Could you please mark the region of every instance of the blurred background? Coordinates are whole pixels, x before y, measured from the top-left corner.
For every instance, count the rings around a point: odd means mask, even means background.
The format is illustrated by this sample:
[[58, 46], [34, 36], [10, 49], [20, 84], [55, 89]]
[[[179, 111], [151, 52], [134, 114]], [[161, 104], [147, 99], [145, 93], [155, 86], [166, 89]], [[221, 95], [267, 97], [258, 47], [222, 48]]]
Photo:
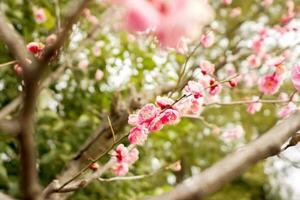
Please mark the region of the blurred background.
[[[175, 50], [164, 50], [159, 48], [156, 40], [148, 33], [132, 34], [120, 28], [122, 19], [119, 7], [100, 0], [94, 0], [89, 8], [91, 18], [85, 14], [74, 28], [69, 42], [65, 46], [59, 59], [53, 63], [46, 77], [50, 76], [55, 70], [62, 69], [63, 74], [59, 73], [42, 91], [38, 101], [36, 131], [35, 135], [38, 149], [38, 166], [41, 183], [44, 187], [61, 171], [99, 124], [107, 122], [107, 113], [111, 113], [119, 102], [125, 101], [136, 93], [141, 93], [141, 97], [153, 103], [155, 95], [149, 100], [153, 91], [176, 84], [180, 68], [185, 61], [185, 55]], [[90, 199], [120, 200], [131, 199], [157, 194], [168, 190], [185, 179], [204, 170], [231, 152], [241, 147], [269, 129], [280, 119], [277, 115], [280, 105], [268, 104], [255, 114], [248, 114], [246, 105], [210, 106], [204, 107], [200, 118], [184, 118], [177, 126], [169, 126], [158, 132], [151, 135], [146, 144], [140, 148], [140, 159], [130, 169], [129, 175], [147, 174], [176, 161], [181, 161], [181, 171], [167, 170], [141, 180], [108, 182], [94, 182], [89, 186], [74, 193], [69, 199], [75, 200]], [[263, 27], [270, 29], [266, 47], [274, 52], [287, 48], [291, 49], [289, 58], [285, 65], [288, 69], [299, 60], [300, 46], [294, 45], [300, 42], [300, 33], [295, 31], [283, 36], [274, 30], [274, 26], [278, 25], [287, 8], [285, 0], [276, 0], [269, 6], [264, 6], [261, 0], [234, 0], [230, 5], [226, 5], [220, 0], [209, 1], [217, 16], [208, 28], [215, 33], [215, 44], [210, 48], [199, 48], [189, 61], [187, 75], [198, 74], [197, 70], [192, 70], [193, 66], [197, 66], [200, 60], [205, 59], [220, 67], [217, 72], [218, 79], [226, 78], [228, 71], [233, 69], [243, 75], [236, 89], [224, 88], [217, 100], [226, 102], [259, 96], [257, 85], [257, 75], [265, 73], [267, 66], [263, 66], [258, 70], [250, 69], [247, 59], [251, 54], [251, 43]], [[215, 200], [298, 200], [300, 196], [300, 150], [298, 146], [288, 149], [284, 154], [285, 159], [274, 157], [258, 163], [248, 171], [208, 199]], [[60, 26], [64, 10], [70, 1], [64, 0], [0, 0], [0, 9], [14, 25], [18, 32], [25, 38], [25, 42], [42, 42]], [[17, 197], [21, 195], [19, 188], [19, 148], [17, 142], [1, 133], [0, 140], [0, 190]], [[12, 65], [0, 67], [0, 108], [3, 108], [19, 96], [22, 89], [22, 80]], [[235, 126], [241, 126], [245, 133], [235, 140], [225, 140], [222, 133]], [[7, 50], [4, 44], [0, 42], [0, 64], [15, 60]], [[278, 98], [281, 92], [289, 94], [294, 90], [291, 82], [286, 81], [274, 98]], [[289, 24], [290, 27], [300, 29], [300, 20], [297, 15]], [[8, 119], [18, 116], [18, 108], [4, 117]], [[190, 51], [199, 41], [187, 41], [187, 47]], [[39, 12], [43, 12], [46, 18], [39, 21], [37, 17]], [[295, 0], [296, 11], [300, 11], [300, 0]], [[119, 131], [126, 133], [130, 127], [126, 126]], [[103, 163], [110, 157], [106, 155], [99, 161]], [[113, 177], [112, 173], [108, 172], [103, 177]], [[120, 142], [127, 144], [127, 137]]]

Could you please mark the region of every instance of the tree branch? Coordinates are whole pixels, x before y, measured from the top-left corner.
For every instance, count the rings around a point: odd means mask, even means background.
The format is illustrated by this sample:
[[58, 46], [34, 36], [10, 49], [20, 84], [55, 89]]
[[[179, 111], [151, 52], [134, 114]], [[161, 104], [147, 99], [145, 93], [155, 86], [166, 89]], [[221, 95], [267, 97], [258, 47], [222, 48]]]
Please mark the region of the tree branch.
[[291, 136], [300, 129], [300, 111], [297, 111], [286, 119], [280, 122], [262, 136], [250, 143], [240, 150], [231, 154], [203, 172], [199, 175], [193, 177], [178, 185], [171, 191], [155, 197], [149, 198], [149, 200], [172, 200], [203, 199], [208, 196], [217, 191], [224, 185], [243, 173], [257, 162], [270, 156], [277, 155], [280, 151], [282, 146], [288, 139]]
[[16, 199], [8, 195], [1, 192], [0, 193], [0, 199], [3, 200], [16, 200]]
[[7, 21], [1, 12], [0, 13], [0, 28], [1, 26], [0, 33], [0, 38], [7, 46], [9, 50], [13, 55], [16, 59], [18, 63], [22, 66], [26, 68], [28, 68], [29, 65], [26, 59], [26, 57], [30, 57], [31, 61], [35, 59], [31, 56], [27, 54], [26, 48], [23, 41], [20, 36], [14, 29], [12, 25]]

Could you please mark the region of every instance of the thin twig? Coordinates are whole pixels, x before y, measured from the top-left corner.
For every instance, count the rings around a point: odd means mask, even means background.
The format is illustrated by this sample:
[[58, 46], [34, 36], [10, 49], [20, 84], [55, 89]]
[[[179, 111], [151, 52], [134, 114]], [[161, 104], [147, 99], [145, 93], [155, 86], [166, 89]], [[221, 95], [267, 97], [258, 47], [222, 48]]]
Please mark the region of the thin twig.
[[115, 132], [114, 132], [111, 121], [109, 115], [107, 117], [110, 128], [113, 136], [113, 140], [115, 144], [116, 141]]
[[2, 67], [14, 64], [16, 63], [15, 59], [14, 61], [10, 61], [5, 63], [0, 64], [0, 67]]

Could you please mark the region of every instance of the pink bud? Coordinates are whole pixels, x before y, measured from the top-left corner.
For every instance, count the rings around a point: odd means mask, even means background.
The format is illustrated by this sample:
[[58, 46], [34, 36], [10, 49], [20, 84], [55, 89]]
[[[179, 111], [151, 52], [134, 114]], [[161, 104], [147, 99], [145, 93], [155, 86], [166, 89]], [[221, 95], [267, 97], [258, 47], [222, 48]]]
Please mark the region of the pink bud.
[[43, 8], [37, 8], [39, 9], [34, 9], [34, 17], [36, 22], [38, 23], [42, 23], [46, 21], [47, 19], [46, 14]]
[[26, 47], [29, 52], [35, 54], [39, 53], [40, 52], [44, 49], [45, 45], [43, 43], [37, 42], [31, 42], [29, 43], [28, 43]]
[[214, 42], [215, 37], [213, 32], [211, 31], [207, 33], [201, 35], [200, 40], [201, 43], [203, 47], [207, 48], [212, 46]]
[[291, 113], [296, 110], [297, 107], [296, 104], [295, 104], [292, 102], [289, 103], [285, 106], [280, 109], [277, 113], [278, 117], [284, 118], [286, 117]]

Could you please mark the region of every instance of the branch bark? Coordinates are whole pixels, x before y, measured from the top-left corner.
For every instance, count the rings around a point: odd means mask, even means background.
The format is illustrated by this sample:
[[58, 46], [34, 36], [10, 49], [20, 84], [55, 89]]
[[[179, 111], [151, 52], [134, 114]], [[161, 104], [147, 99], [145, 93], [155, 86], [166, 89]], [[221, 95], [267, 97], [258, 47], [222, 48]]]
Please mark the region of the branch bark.
[[63, 44], [69, 33], [73, 25], [78, 19], [82, 11], [86, 6], [89, 1], [87, 0], [82, 0], [76, 4], [73, 4], [66, 16], [64, 28], [59, 31], [57, 41], [52, 45], [45, 48], [43, 56], [37, 63], [35, 59], [31, 59], [34, 61], [32, 65], [27, 64], [26, 57], [26, 49], [21, 38], [18, 34], [1, 14], [0, 17], [0, 23], [1, 27], [0, 32], [1, 39], [5, 42], [14, 56], [24, 69], [24, 81], [25, 83], [23, 101], [23, 109], [19, 120], [20, 132], [18, 135], [21, 149], [21, 159], [22, 171], [21, 169], [23, 195], [25, 200], [28, 199], [40, 199], [40, 187], [39, 185], [36, 167], [36, 156], [34, 136], [34, 122], [35, 108], [39, 87], [39, 81], [44, 71], [49, 65], [50, 59], [52, 59]]
[[260, 137], [247, 145], [242, 149], [231, 154], [203, 172], [199, 175], [193, 177], [178, 185], [171, 191], [155, 197], [150, 198], [147, 200], [179, 200], [196, 199], [198, 200], [203, 199], [217, 191], [224, 185], [243, 173], [252, 166], [261, 160], [277, 154], [281, 151], [281, 147], [288, 139], [290, 137], [300, 129], [300, 111], [298, 110], [288, 118], [280, 122]]
[[16, 200], [16, 199], [8, 195], [1, 192], [0, 193], [0, 199], [3, 200]]

